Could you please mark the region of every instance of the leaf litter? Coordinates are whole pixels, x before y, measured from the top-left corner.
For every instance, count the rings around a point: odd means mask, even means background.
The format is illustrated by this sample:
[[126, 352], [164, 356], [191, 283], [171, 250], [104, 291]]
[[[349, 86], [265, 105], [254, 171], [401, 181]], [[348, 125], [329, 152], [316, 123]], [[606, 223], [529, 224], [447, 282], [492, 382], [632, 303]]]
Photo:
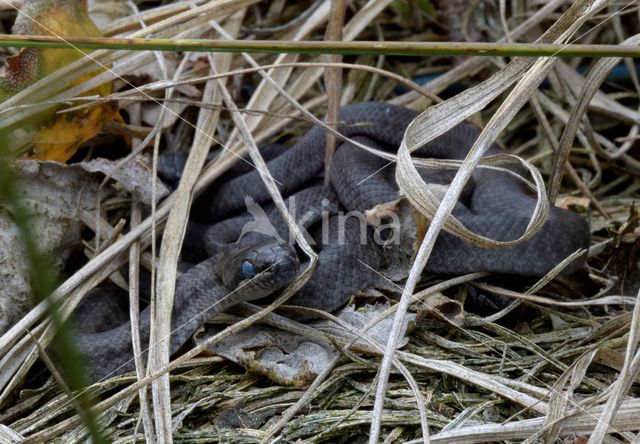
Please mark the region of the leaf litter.
[[[455, 309], [450, 317], [434, 314], [417, 301], [410, 309], [419, 314], [394, 360], [381, 417], [381, 437], [390, 442], [423, 442], [427, 423], [431, 442], [546, 441], [579, 442], [591, 435], [626, 441], [639, 431], [637, 313], [631, 313], [640, 285], [637, 200], [640, 165], [637, 161], [639, 89], [635, 64], [623, 61], [610, 68], [627, 70], [621, 81], [608, 73], [595, 80], [583, 72], [596, 64], [596, 60], [574, 59], [558, 62], [534, 97], [509, 119], [498, 141], [539, 169], [545, 182], [554, 174], [554, 146], [562, 148], [568, 137], [565, 127], [576, 112], [575, 142], [568, 141], [568, 161], [577, 174], [563, 181], [559, 201], [590, 219], [593, 237], [588, 268], [577, 275], [520, 285], [520, 291], [505, 283], [506, 296], [520, 294], [519, 302], [497, 313], [483, 317], [466, 311], [461, 322]], [[260, 376], [218, 356], [204, 355], [184, 361], [169, 377], [170, 397], [161, 402], [176, 442], [210, 441], [265, 442], [275, 438], [308, 441], [363, 440], [369, 430], [380, 358], [386, 339], [360, 336], [357, 325], [343, 325], [307, 351], [307, 363], [286, 368], [301, 377], [286, 381], [266, 367]], [[104, 24], [103, 33], [111, 35], [207, 36], [207, 21], [218, 20], [224, 28], [239, 20], [230, 14], [244, 9], [239, 37], [250, 38], [252, 28], [272, 31], [257, 38], [290, 39], [323, 38], [330, 2], [279, 2], [250, 6], [251, 2], [226, 1], [223, 9], [207, 8], [206, 2], [175, 2], [170, 6], [152, 7]], [[327, 97], [318, 82], [322, 69], [294, 67], [267, 72], [289, 95], [288, 99], [259, 75], [245, 74], [226, 84], [238, 106], [262, 112], [246, 115], [246, 125], [258, 144], [286, 134], [304, 133], [306, 125], [270, 115], [299, 115], [288, 102], [293, 98], [322, 118]], [[0, 364], [1, 396], [0, 422], [13, 433], [38, 442], [54, 438], [66, 442], [80, 441], [87, 435], [66, 396], [37, 365], [22, 384], [11, 383], [16, 367]], [[499, 2], [468, 2], [462, 31], [443, 29], [429, 8], [420, 8], [417, 21], [389, 1], [356, 2], [347, 16], [343, 39], [431, 40], [452, 35], [480, 35], [496, 41], [502, 36]], [[409, 77], [446, 97], [507, 72], [498, 59], [372, 57], [361, 55], [344, 61], [372, 65]], [[43, 84], [33, 86], [34, 100], [50, 97], [62, 102], [107, 81], [131, 74], [136, 85], [165, 78], [148, 67], [155, 62], [151, 53], [99, 52], [101, 62], [114, 64], [114, 72], [103, 72], [98, 79], [82, 80], [82, 72], [96, 67], [80, 59], [75, 74], [56, 86], [56, 95], [37, 96]], [[142, 435], [137, 388], [124, 389], [135, 377], [124, 376], [97, 385], [94, 390], [102, 396], [103, 425], [113, 442], [129, 442]], [[375, 74], [346, 70], [343, 77], [342, 101], [389, 100], [424, 111], [427, 98], [403, 90]], [[617, 3], [589, 17], [571, 37], [601, 43], [619, 43], [633, 36], [638, 7]], [[136, 183], [117, 175], [116, 160], [100, 159], [91, 168], [112, 172], [117, 186], [100, 198], [103, 221], [113, 228], [127, 213], [128, 191], [147, 204], [154, 202], [148, 171]], [[528, 10], [526, 2], [510, 2], [506, 17], [511, 39], [543, 34], [567, 8], [562, 1], [551, 1]], [[90, 271], [113, 262], [140, 235], [147, 246], [152, 223], [146, 221], [124, 234], [72, 276], [60, 292], [62, 297], [91, 277]], [[487, 284], [478, 276], [475, 286], [434, 277], [423, 279], [417, 291], [426, 295], [445, 291], [447, 301], [461, 302]], [[318, 341], [319, 331], [266, 313], [262, 321], [285, 330], [294, 343]], [[296, 361], [297, 356], [282, 348], [254, 349], [251, 342], [234, 358], [251, 370], [262, 364], [247, 359], [247, 354], [262, 354], [275, 363]], [[112, 102], [129, 115], [142, 117], [138, 126], [151, 121], [139, 115], [142, 104], [157, 109], [164, 97], [138, 94]], [[465, 116], [478, 123], [488, 122], [505, 99], [499, 86], [487, 82], [497, 93]], [[194, 132], [179, 118], [163, 131], [177, 149], [188, 150]], [[202, 189], [235, 160], [226, 152], [194, 181], [196, 190]], [[204, 55], [185, 62], [177, 81], [211, 74]], [[242, 145], [225, 112], [214, 126], [229, 148], [239, 150]], [[75, 227], [61, 232], [76, 239], [81, 226], [76, 207], [54, 204]], [[1, 338], [0, 350], [12, 354], [26, 333], [14, 328]], [[315, 57], [259, 55], [258, 64], [283, 63]], [[0, 117], [3, 128], [31, 114], [27, 106]], [[93, 141], [85, 142], [82, 149], [100, 154], [100, 139], [115, 140], [105, 132]], [[308, 372], [310, 355], [327, 350], [323, 366]], [[302, 26], [278, 27], [313, 7]], [[21, 325], [37, 331], [38, 310], [26, 315]], [[595, 98], [575, 112], [589, 85], [594, 85]], [[234, 55], [227, 70], [251, 66], [247, 60]], [[95, 191], [98, 183], [93, 176], [71, 167]], [[192, 101], [194, 89], [177, 90], [172, 97]], [[156, 213], [160, 222], [168, 215], [168, 204], [161, 202]], [[602, 414], [612, 427], [594, 431]], [[91, 197], [82, 208], [94, 212], [98, 199]], [[16, 96], [8, 104], [25, 106], [24, 96]], [[358, 307], [371, 300], [371, 295], [358, 295]], [[548, 304], [545, 300], [575, 302], [569, 306]], [[133, 74], [144, 65], [150, 79]], [[453, 113], [462, 112], [460, 103], [449, 101]], [[592, 193], [587, 202], [576, 182]], [[237, 318], [223, 315], [217, 322], [231, 322]], [[386, 309], [387, 322], [393, 318], [393, 307]], [[544, 117], [551, 133], [542, 130]], [[534, 111], [536, 99], [543, 116]], [[256, 310], [243, 307], [245, 316]], [[48, 229], [56, 224], [45, 218]], [[341, 322], [330, 317], [324, 323]]]

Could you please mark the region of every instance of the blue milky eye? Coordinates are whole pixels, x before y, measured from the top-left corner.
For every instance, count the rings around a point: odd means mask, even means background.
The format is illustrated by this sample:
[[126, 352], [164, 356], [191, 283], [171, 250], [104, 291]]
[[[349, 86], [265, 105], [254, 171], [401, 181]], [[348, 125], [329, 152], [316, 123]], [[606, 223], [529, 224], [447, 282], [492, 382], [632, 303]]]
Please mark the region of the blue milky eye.
[[241, 265], [242, 272], [244, 276], [246, 279], [250, 279], [254, 277], [255, 273], [254, 268], [252, 263], [248, 261], [243, 261]]

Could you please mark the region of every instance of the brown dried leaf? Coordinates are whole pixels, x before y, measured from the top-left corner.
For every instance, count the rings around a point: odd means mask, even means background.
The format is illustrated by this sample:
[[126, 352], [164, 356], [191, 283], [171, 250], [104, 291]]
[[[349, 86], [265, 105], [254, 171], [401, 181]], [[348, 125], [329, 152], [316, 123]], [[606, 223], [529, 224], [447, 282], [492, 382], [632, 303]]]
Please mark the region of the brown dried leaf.
[[[34, 160], [16, 162], [15, 166], [18, 176], [18, 186], [23, 204], [28, 210], [33, 231], [38, 234], [38, 244], [41, 251], [53, 259], [53, 267], [61, 267], [69, 255], [80, 243], [81, 224], [76, 214], [82, 209], [91, 210], [95, 208], [96, 198], [99, 182], [96, 177], [77, 168], [50, 162], [41, 163]], [[30, 282], [30, 263], [23, 248], [19, 230], [13, 221], [10, 208], [0, 207], [0, 332], [4, 332], [19, 319], [28, 312], [32, 305]]]
[[[10, 142], [15, 145], [35, 148], [35, 157], [44, 160], [55, 160], [64, 162], [69, 159], [83, 142], [95, 136], [106, 122], [120, 119], [116, 106], [110, 103], [103, 103], [92, 107], [64, 114], [56, 115], [54, 109], [37, 114], [11, 131]], [[42, 35], [100, 37], [101, 33], [87, 14], [86, 1], [68, 0], [42, 0], [29, 2], [22, 9], [13, 28], [13, 33], [20, 35]], [[0, 78], [0, 100], [5, 100], [40, 79], [86, 54], [74, 48], [67, 49], [51, 48], [23, 48], [19, 53], [7, 59], [4, 77]], [[104, 84], [86, 94], [105, 96], [111, 92], [111, 84]], [[88, 77], [80, 79], [76, 84], [83, 83]]]

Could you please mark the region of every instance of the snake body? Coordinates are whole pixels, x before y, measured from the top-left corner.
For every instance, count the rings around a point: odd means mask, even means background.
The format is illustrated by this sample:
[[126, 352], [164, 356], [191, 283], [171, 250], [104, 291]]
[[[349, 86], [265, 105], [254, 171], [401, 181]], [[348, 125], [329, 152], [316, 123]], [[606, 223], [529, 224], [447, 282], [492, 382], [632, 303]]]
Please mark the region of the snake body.
[[[242, 248], [209, 258], [191, 268], [177, 279], [171, 323], [173, 331], [170, 340], [171, 354], [175, 353], [202, 324], [216, 314], [240, 302], [262, 297], [282, 288], [292, 281], [298, 270], [299, 260], [288, 244], [272, 241]], [[99, 323], [95, 318], [95, 313], [103, 314], [114, 307], [103, 288], [98, 288], [84, 299], [74, 313], [77, 334], [76, 347], [85, 360], [90, 380], [99, 381], [106, 377], [115, 376], [135, 369], [130, 321], [118, 322], [122, 320], [121, 311], [114, 310]], [[142, 351], [147, 351], [151, 327], [149, 306], [139, 314], [139, 327]], [[248, 279], [244, 272], [244, 263], [251, 263], [256, 278]], [[95, 322], [86, 322], [91, 318]]]
[[[268, 169], [278, 182], [281, 194], [295, 205], [298, 218], [318, 248], [319, 263], [311, 278], [290, 302], [331, 312], [345, 305], [351, 294], [380, 282], [379, 270], [390, 265], [383, 246], [374, 240], [372, 232], [354, 219], [341, 219], [340, 215], [350, 211], [361, 212], [398, 197], [393, 165], [348, 143], [341, 143], [335, 154], [330, 170], [331, 187], [321, 186], [324, 163], [325, 131], [315, 126], [288, 149], [270, 146]], [[198, 326], [214, 314], [244, 300], [255, 300], [274, 292], [290, 282], [299, 261], [288, 242], [288, 230], [278, 213], [269, 206], [270, 198], [257, 170], [241, 167], [200, 196], [193, 210], [194, 218], [183, 247], [183, 258], [199, 263], [178, 279], [171, 328], [181, 327], [171, 336], [172, 352], [176, 352]], [[485, 249], [470, 245], [448, 233], [441, 233], [425, 269], [431, 273], [453, 274], [483, 271], [541, 277], [576, 250], [589, 248], [590, 236], [587, 222], [573, 212], [553, 207], [546, 223], [533, 238], [514, 247], [499, 249]], [[519, 180], [504, 172], [476, 169], [453, 213], [467, 228], [481, 235], [500, 240], [515, 240], [525, 231], [536, 202]], [[394, 153], [399, 145], [407, 125], [418, 115], [414, 111], [377, 102], [352, 104], [341, 110], [339, 132], [367, 145]], [[129, 322], [117, 326], [79, 334], [78, 348], [87, 358], [93, 380], [130, 370], [132, 354]], [[417, 156], [445, 159], [463, 159], [480, 132], [464, 122], [418, 150]], [[238, 239], [242, 228], [256, 216], [247, 213], [247, 196], [263, 208], [278, 236], [252, 231]], [[261, 267], [279, 269], [266, 279], [239, 289], [247, 281], [244, 266], [248, 256], [260, 256]], [[425, 182], [447, 185], [452, 177], [452, 172], [425, 170], [420, 172]], [[149, 314], [146, 310], [141, 313], [140, 328], [143, 338], [149, 334]], [[563, 270], [570, 273], [582, 267], [585, 259], [580, 257]], [[487, 156], [501, 152], [498, 147], [490, 147]], [[92, 309], [90, 304], [83, 304], [85, 312]]]

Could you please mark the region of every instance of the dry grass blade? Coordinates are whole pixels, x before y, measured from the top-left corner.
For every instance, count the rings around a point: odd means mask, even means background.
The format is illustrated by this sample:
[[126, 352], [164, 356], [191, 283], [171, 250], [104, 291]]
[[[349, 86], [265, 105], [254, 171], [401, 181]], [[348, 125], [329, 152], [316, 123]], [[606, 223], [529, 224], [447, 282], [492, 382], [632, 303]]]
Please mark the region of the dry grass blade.
[[[219, 111], [215, 110], [202, 109], [198, 118], [196, 135], [176, 193], [176, 201], [169, 215], [162, 240], [158, 269], [157, 291], [156, 295], [157, 303], [156, 317], [150, 340], [153, 345], [150, 349], [150, 369], [152, 373], [168, 365], [170, 352], [171, 321], [178, 261], [186, 228], [194, 187], [206, 161], [209, 149], [214, 141], [210, 135], [214, 133], [218, 122]], [[168, 372], [153, 383], [152, 388], [155, 419], [155, 427], [158, 438], [161, 442], [172, 442], [171, 403]], [[206, 84], [203, 94], [203, 101], [218, 102], [225, 94], [224, 85], [217, 81], [212, 80]], [[215, 75], [215, 69], [228, 70], [232, 60], [231, 54], [218, 53], [211, 58], [212, 70]], [[227, 31], [233, 35], [239, 31], [244, 15], [244, 10], [233, 15], [227, 23]]]
[[[38, 103], [80, 96], [85, 92], [93, 89], [97, 86], [121, 77], [128, 72], [153, 60], [153, 53], [131, 54], [100, 50], [88, 54], [83, 52], [84, 57], [52, 73], [1, 103], [3, 111], [0, 115], [0, 128], [6, 128], [51, 106]], [[214, 4], [204, 5], [164, 20], [130, 35], [129, 37], [143, 37], [158, 33], [167, 37], [179, 37], [186, 38], [199, 36], [203, 31], [197, 26], [210, 20], [219, 20], [257, 1], [258, 0], [223, 0]], [[106, 71], [89, 80], [72, 87], [77, 82], [85, 76], [101, 69]], [[13, 107], [22, 104], [30, 104], [30, 108], [14, 110]], [[110, 68], [108, 66], [116, 61], [121, 62]]]
[[[329, 376], [336, 364], [338, 364], [339, 358], [338, 356], [335, 362], [331, 363], [323, 373], [319, 374], [301, 398], [283, 413], [282, 417], [267, 430], [267, 434], [263, 441], [266, 442], [285, 426], [287, 422], [305, 406], [313, 396], [318, 388]], [[466, 281], [482, 277], [485, 275], [478, 273], [476, 274], [459, 277], [445, 281], [437, 285], [429, 287], [416, 295], [416, 299], [419, 301], [429, 296]], [[351, 349], [359, 338], [366, 334], [369, 329], [382, 320], [393, 314], [395, 310], [395, 305], [387, 310], [375, 319], [370, 322], [354, 335], [353, 340], [345, 345], [345, 350]], [[302, 334], [302, 329], [295, 332]]]
[[254, 162], [259, 173], [273, 200], [281, 215], [286, 222], [289, 229], [295, 234], [295, 238], [298, 243], [310, 260], [309, 264], [302, 274], [301, 274], [292, 286], [301, 287], [308, 278], [313, 270], [316, 264], [318, 256], [311, 247], [293, 217], [290, 213], [264, 160], [261, 155], [254, 139], [247, 125], [236, 106], [229, 92], [222, 88], [221, 89], [224, 99], [227, 104], [231, 109], [232, 117], [238, 128], [241, 138], [248, 148], [251, 158]]
[[[264, 111], [268, 111], [276, 97], [278, 92], [274, 85], [283, 86], [287, 81], [291, 73], [291, 69], [277, 70], [273, 69], [263, 74], [263, 80], [252, 95], [247, 105], [247, 107]], [[292, 40], [302, 40], [311, 32], [325, 20], [329, 12], [329, 1], [327, 0], [317, 8], [309, 19], [292, 36]], [[250, 131], [256, 130], [264, 119], [262, 115], [255, 116], [246, 116], [246, 122]], [[284, 63], [295, 62], [299, 56], [292, 54], [281, 54], [275, 61], [274, 65], [279, 65]], [[249, 55], [243, 54], [250, 64], [257, 68], [258, 65]], [[238, 131], [235, 131], [230, 138], [230, 142], [234, 141]], [[221, 34], [225, 38], [229, 39], [232, 37]]]
[[[128, 443], [136, 440], [190, 442], [356, 441], [368, 438], [386, 442], [587, 441], [620, 442], [637, 440], [639, 364], [637, 266], [640, 217], [637, 208], [640, 182], [637, 62], [619, 60], [462, 58], [350, 55], [347, 63], [321, 63], [320, 56], [259, 54], [216, 55], [163, 53], [171, 75], [150, 72], [159, 58], [150, 52], [96, 51], [90, 55], [109, 68], [85, 83], [77, 80], [100, 67], [89, 59], [77, 61], [0, 105], [0, 128], [55, 105], [63, 116], [109, 101], [127, 113], [117, 132], [135, 137], [131, 157], [109, 127], [89, 154], [100, 157], [102, 138], [120, 149], [114, 157], [138, 162], [152, 155], [177, 151], [191, 155], [179, 189], [150, 211], [130, 200], [113, 179], [105, 179], [103, 189], [116, 192], [102, 202], [99, 214], [82, 212], [86, 259], [69, 266], [70, 275], [54, 294], [65, 318], [93, 287], [108, 279], [127, 286], [116, 270], [129, 261], [132, 320], [136, 324], [137, 286], [143, 295], [148, 287], [135, 281], [139, 267], [157, 273], [160, 300], [151, 298], [151, 307], [163, 309], [170, 296], [190, 202], [244, 156], [263, 173], [263, 179], [285, 220], [291, 219], [257, 149], [258, 143], [294, 142], [313, 124], [329, 128], [316, 117], [325, 115], [328, 101], [321, 79], [324, 68], [344, 71], [342, 101], [385, 101], [428, 110], [409, 128], [398, 161], [398, 182], [418, 211], [435, 218], [413, 272], [426, 261], [428, 244], [441, 228], [472, 242], [495, 248], [506, 244], [477, 236], [446, 214], [472, 167], [511, 172], [511, 164], [529, 171], [520, 181], [538, 196], [539, 206], [522, 238], [530, 238], [546, 215], [544, 181], [561, 179], [551, 171], [559, 145], [568, 158], [555, 160], [571, 177], [556, 201], [590, 221], [593, 241], [587, 267], [577, 275], [564, 276], [562, 262], [541, 279], [511, 282], [480, 272], [443, 281], [441, 276], [421, 275], [418, 288], [410, 279], [400, 304], [388, 303], [403, 289], [388, 280], [382, 294], [389, 299], [365, 325], [346, 323], [330, 314], [286, 306], [287, 312], [324, 320], [318, 324], [274, 313], [310, 277], [318, 257], [297, 233], [311, 261], [298, 280], [266, 308], [244, 304], [213, 319], [206, 339], [173, 360], [159, 359], [147, 373], [140, 358], [136, 375], [125, 375], [93, 385], [101, 427], [115, 443]], [[102, 30], [114, 37], [205, 38], [321, 41], [330, 15], [331, 0], [305, 2], [238, 0], [215, 2], [196, 0], [162, 4], [138, 2], [141, 12], [114, 19]], [[0, 433], [34, 442], [78, 442], [86, 439], [86, 429], [69, 396], [60, 390], [39, 361], [34, 340], [46, 347], [55, 333], [39, 304], [0, 339], [0, 423], [7, 425]], [[539, 41], [638, 45], [637, 6], [627, 2], [503, 1], [469, 3], [459, 35], [471, 35], [475, 26], [484, 41]], [[396, 2], [389, 0], [349, 1], [345, 24], [341, 24], [344, 41], [419, 42], [451, 40], [444, 2]], [[261, 337], [281, 330], [312, 350], [295, 384], [311, 383], [310, 387], [288, 386], [259, 361], [235, 361], [209, 354], [246, 335], [252, 338], [244, 356], [275, 357], [279, 367], [298, 354]], [[411, 158], [413, 148], [445, 132], [464, 119], [486, 128], [466, 162]], [[413, 167], [460, 170], [449, 191], [425, 188]], [[516, 302], [483, 317], [468, 310], [476, 296]], [[385, 353], [384, 339], [399, 337], [392, 318], [415, 319], [395, 353]], [[120, 76], [125, 78], [108, 97], [82, 98], [81, 93]], [[428, 305], [434, 294], [462, 310], [454, 321]], [[379, 302], [369, 293], [354, 295], [350, 309], [366, 311]], [[479, 159], [484, 148], [497, 136], [509, 154]], [[204, 167], [204, 156], [215, 134], [222, 142], [216, 158]], [[156, 235], [163, 236], [160, 269], [155, 268]], [[154, 407], [145, 406], [144, 393], [155, 386]], [[388, 160], [391, 172], [396, 156], [360, 146]], [[161, 321], [153, 337], [163, 337]], [[9, 22], [0, 10], [0, 26]], [[444, 101], [418, 83], [439, 92]], [[130, 216], [130, 228], [118, 222]], [[593, 14], [606, 3], [606, 14]], [[371, 397], [375, 388], [386, 397]]]
[[[549, 197], [554, 202], [559, 192], [563, 169], [568, 157], [569, 151], [572, 145], [583, 115], [594, 96], [612, 69], [620, 62], [621, 58], [612, 58], [599, 61], [590, 72], [581, 91], [578, 96], [578, 101], [574, 107], [561, 138], [558, 152], [554, 160], [554, 170], [549, 189]], [[640, 35], [636, 35], [622, 42], [623, 45], [636, 45], [640, 44]]]
[[621, 407], [625, 395], [640, 373], [640, 291], [639, 289], [633, 314], [625, 356], [624, 365], [617, 380], [612, 387], [612, 390], [589, 439], [589, 443], [594, 444], [603, 441], [608, 433], [616, 433], [620, 431], [616, 426], [614, 418], [621, 416]]
[[[469, 444], [500, 440], [524, 440], [538, 431], [544, 424], [544, 418], [531, 419], [516, 421], [507, 424], [470, 426], [451, 431], [438, 434], [432, 437], [432, 443], [447, 443], [454, 442], [464, 444]], [[603, 412], [603, 408], [599, 406], [579, 413], [566, 419], [562, 423], [564, 434], [585, 435], [590, 433], [595, 425], [597, 416]], [[614, 426], [619, 432], [637, 430], [640, 425], [637, 415], [637, 410], [640, 406], [639, 400], [635, 399], [623, 403], [615, 420]], [[416, 444], [421, 441], [408, 441]]]
[[[261, 71], [290, 68], [321, 68], [330, 67], [370, 72], [391, 79], [436, 103], [441, 102], [440, 98], [411, 80], [384, 69], [369, 66], [350, 63], [295, 62], [261, 65], [250, 68], [232, 70], [218, 74], [173, 81], [160, 81], [149, 83], [132, 90], [112, 93], [111, 95], [94, 99], [98, 101], [128, 100], [145, 99], [145, 93], [151, 94], [156, 91], [162, 91], [168, 88], [189, 85], [196, 85], [210, 80], [250, 74]], [[268, 114], [274, 116], [285, 117], [285, 115], [246, 107], [242, 110], [248, 114]], [[67, 112], [82, 109], [91, 105], [82, 104], [66, 108], [59, 112]], [[56, 102], [61, 105], [67, 102]]]
[[[94, 84], [85, 85], [86, 83], [75, 88], [68, 89], [68, 82], [73, 81], [90, 71], [95, 69], [95, 65], [98, 55], [94, 53], [91, 59], [82, 59], [46, 77], [3, 103], [9, 110], [12, 105], [19, 103], [23, 98], [27, 98], [31, 101], [36, 101], [43, 98], [38, 95], [38, 91], [46, 91], [45, 97], [51, 97], [52, 83], [61, 88], [67, 88], [60, 96], [60, 101], [65, 97], [72, 97], [82, 92], [94, 88]], [[226, 5], [218, 5], [219, 9], [208, 7], [204, 10], [199, 8], [186, 14], [174, 17], [169, 21], [158, 22], [153, 29], [147, 28], [138, 35], [144, 35], [148, 32], [156, 32], [193, 16], [199, 16], [199, 20], [223, 16], [229, 12]], [[25, 328], [30, 328], [37, 319], [44, 314], [43, 306], [39, 306], [29, 315], [2, 337], [0, 348], [6, 351], [8, 346], [15, 342]], [[97, 262], [96, 267], [113, 259], [112, 252], [118, 254], [130, 245], [132, 241], [148, 230], [152, 221], [148, 220], [128, 235], [128, 239], [122, 239], [109, 249], [103, 253]], [[57, 298], [71, 290], [88, 275], [94, 272], [96, 268], [92, 269], [90, 264], [87, 274], [77, 273], [59, 289]], [[37, 107], [29, 107], [24, 115], [19, 112], [10, 114], [1, 122], [0, 126], [6, 126], [25, 118], [38, 111]], [[116, 72], [107, 72], [105, 78], [99, 79], [95, 78], [87, 83], [104, 82], [112, 79]], [[163, 218], [167, 214], [169, 206], [165, 205], [158, 217]], [[128, 60], [127, 69], [131, 69], [139, 65]], [[205, 12], [213, 14], [211, 16], [199, 15]], [[237, 7], [237, 2], [229, 2], [233, 7]]]
[[544, 435], [545, 441], [550, 442], [554, 441], [559, 438], [561, 430], [561, 419], [564, 419], [568, 407], [576, 389], [581, 382], [585, 375], [589, 366], [597, 354], [596, 350], [588, 353], [575, 363], [571, 368], [566, 370], [554, 385], [549, 401], [549, 410], [545, 418], [545, 423], [540, 431], [527, 438], [527, 442], [531, 443], [538, 439], [540, 435]]
[[[328, 107], [325, 121], [335, 129], [339, 120], [340, 110], [342, 102], [342, 70], [332, 67], [326, 67], [324, 75], [324, 81], [327, 94], [327, 101]], [[338, 41], [342, 40], [343, 29], [346, 12], [346, 0], [331, 0], [331, 6], [329, 19], [325, 35], [325, 41]], [[330, 171], [330, 166], [336, 146], [336, 138], [330, 133], [326, 135], [325, 156], [325, 171]], [[343, 57], [339, 54], [325, 55], [327, 63], [340, 63]], [[325, 184], [330, 184], [330, 175], [325, 173]]]
[[[428, 89], [436, 93], [438, 93], [443, 90], [452, 83], [478, 71], [491, 63], [491, 61], [486, 59], [470, 58], [443, 75], [438, 77], [424, 85]], [[518, 38], [530, 31], [551, 15], [554, 11], [564, 4], [566, 0], [552, 0], [545, 3], [543, 7], [517, 27], [511, 31], [510, 35], [512, 39]], [[419, 98], [415, 93], [410, 92], [391, 101], [391, 103], [402, 104], [407, 104], [414, 101], [413, 106], [423, 106], [424, 99]], [[502, 37], [497, 42], [506, 41], [506, 38]]]
[[[473, 170], [486, 150], [529, 98], [535, 89], [544, 79], [553, 66], [553, 61], [549, 59], [541, 59], [532, 64], [484, 129], [479, 136], [460, 169], [451, 183], [437, 210], [421, 244], [404, 289], [380, 371], [380, 381], [377, 388], [371, 428], [370, 442], [374, 443], [378, 441], [381, 417], [391, 361], [401, 333], [399, 324], [410, 303], [411, 296], [432, 250], [436, 238], [450, 214]], [[398, 152], [398, 162], [396, 177], [401, 190], [414, 204], [427, 194], [425, 185], [411, 161], [410, 148], [420, 146], [436, 137], [471, 114], [484, 106], [500, 92], [516, 80], [515, 74], [527, 68], [529, 64], [525, 59], [517, 59], [500, 72], [498, 87], [482, 84], [463, 93], [459, 99], [454, 98], [433, 106], [417, 119], [407, 128], [404, 139]], [[604, 6], [604, 2], [584, 2], [575, 2], [545, 34], [543, 38], [551, 38], [560, 42], [566, 41], [588, 18]], [[529, 228], [534, 227], [534, 218], [539, 216], [540, 198]], [[422, 121], [430, 122], [430, 125], [415, 123]]]
[[[96, 69], [95, 65], [102, 55], [112, 54], [107, 51], [94, 53], [88, 58], [81, 59], [55, 72], [30, 86], [4, 102], [9, 108], [23, 100], [32, 103], [44, 98], [51, 98], [51, 91], [67, 88], [60, 93], [55, 100], [61, 100], [65, 97], [73, 97], [102, 83], [121, 75], [116, 71], [110, 70], [74, 88], [68, 88], [69, 84], [83, 75]], [[153, 226], [152, 220], [148, 218], [137, 229], [130, 232], [124, 237], [108, 248], [86, 266], [84, 270], [75, 274], [68, 280], [51, 296], [55, 303], [106, 264], [111, 262], [143, 234], [148, 234], [148, 230]], [[196, 23], [191, 22], [193, 26], [207, 19], [223, 17], [252, 2], [229, 1], [214, 7], [206, 5], [163, 21], [141, 31], [135, 35], [148, 35], [173, 26], [172, 31], [177, 32], [192, 26], [184, 26], [185, 21], [197, 16]], [[0, 348], [8, 352], [10, 346], [21, 337], [26, 329], [33, 328], [33, 324], [44, 315], [45, 305], [40, 303], [34, 310], [0, 338]], [[6, 115], [0, 122], [1, 128], [21, 120], [41, 110], [37, 105]], [[137, 54], [135, 58], [122, 66], [130, 70], [153, 58], [153, 54]], [[157, 214], [161, 224], [163, 218], [167, 216], [171, 203], [169, 198]], [[5, 367], [0, 375], [0, 380], [6, 383], [12, 377], [12, 373]], [[196, 27], [186, 32], [190, 35], [204, 32]], [[1, 400], [11, 392], [5, 388]], [[29, 367], [34, 361], [33, 349], [31, 355]], [[49, 333], [46, 344], [53, 333]], [[183, 26], [174, 26], [183, 22]], [[71, 310], [78, 303], [77, 299]], [[43, 90], [45, 95], [41, 96]]]
[[[142, 359], [142, 349], [139, 328], [139, 318], [140, 308], [139, 304], [140, 288], [140, 281], [139, 277], [140, 269], [140, 244], [136, 242], [132, 246], [130, 250], [129, 261], [129, 278], [130, 308], [130, 316], [132, 328], [131, 334], [133, 351], [135, 359], [136, 373], [139, 378], [143, 377], [145, 369], [144, 363]], [[139, 390], [138, 395], [144, 427], [145, 437], [149, 443], [155, 441], [155, 435], [148, 400], [146, 387]], [[133, 228], [141, 222], [141, 205], [137, 202], [132, 202], [131, 225]]]

